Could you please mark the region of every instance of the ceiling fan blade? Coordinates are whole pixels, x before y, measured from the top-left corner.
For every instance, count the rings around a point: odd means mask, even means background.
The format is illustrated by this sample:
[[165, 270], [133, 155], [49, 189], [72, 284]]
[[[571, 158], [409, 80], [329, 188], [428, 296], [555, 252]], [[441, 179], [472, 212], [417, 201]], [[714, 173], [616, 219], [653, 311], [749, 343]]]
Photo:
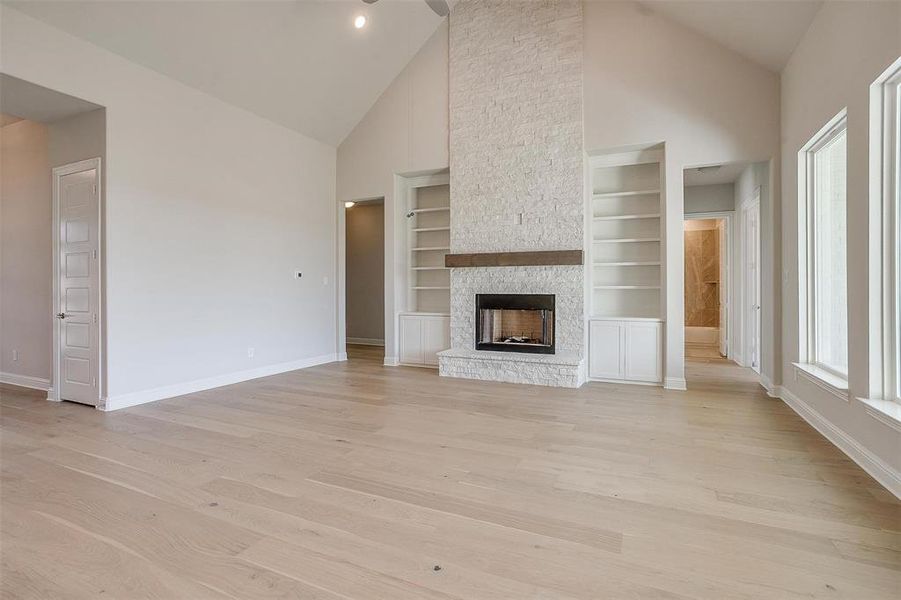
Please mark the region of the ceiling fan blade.
[[449, 7], [446, 0], [424, 0], [428, 5], [438, 16], [443, 17], [447, 16], [449, 13]]
[[376, 0], [362, 0], [363, 2], [368, 4], [372, 4], [378, 1]]

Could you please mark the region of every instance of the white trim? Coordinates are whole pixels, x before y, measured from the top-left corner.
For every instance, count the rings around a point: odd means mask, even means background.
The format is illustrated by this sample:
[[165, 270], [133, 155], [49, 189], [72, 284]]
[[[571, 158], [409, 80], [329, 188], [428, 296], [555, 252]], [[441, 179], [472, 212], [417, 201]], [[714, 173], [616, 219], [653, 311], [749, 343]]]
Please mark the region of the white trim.
[[766, 392], [769, 397], [774, 398], [779, 398], [779, 388], [773, 384], [771, 380], [766, 376], [760, 372], [759, 377], [759, 382]]
[[[664, 387], [662, 382], [639, 381], [622, 379], [600, 378], [590, 377], [586, 375], [583, 379], [585, 383], [598, 383], [613, 384], [636, 385], [654, 387]], [[668, 388], [672, 390], [677, 388]]]
[[349, 344], [363, 345], [374, 346], [384, 346], [385, 344], [384, 339], [371, 338], [355, 337], [346, 337], [346, 343]]
[[337, 361], [337, 354], [326, 354], [318, 356], [246, 370], [145, 390], [108, 397], [97, 408], [101, 410], [111, 411], [151, 402], [229, 385], [259, 378], [301, 369]]
[[877, 420], [898, 432], [901, 433], [901, 404], [894, 401], [876, 399], [858, 398], [858, 401], [864, 404], [865, 411], [871, 416]]
[[[103, 395], [105, 391], [103, 341], [105, 315], [103, 287], [104, 244], [103, 217], [104, 211], [102, 186], [103, 182], [101, 158], [97, 157], [52, 168], [52, 218], [51, 222], [52, 254], [52, 303], [53, 309], [51, 314], [53, 335], [52, 356], [52, 382], [60, 382], [60, 321], [54, 316], [61, 312], [59, 288], [60, 271], [59, 256], [59, 180], [63, 176], [93, 169], [96, 170], [95, 194], [97, 205], [97, 237], [95, 266], [97, 274], [97, 317], [95, 325], [96, 331], [96, 396], [93, 400], [96, 407], [103, 403]], [[62, 401], [60, 386], [56, 385], [48, 389], [48, 400]]]
[[432, 369], [437, 370], [440, 366], [437, 364], [413, 363], [408, 363], [400, 362], [397, 366]]
[[778, 396], [791, 408], [808, 423], [894, 495], [901, 500], [901, 474], [872, 453], [844, 431], [828, 420], [817, 411], [785, 387], [780, 387]]
[[383, 366], [400, 366], [399, 360], [397, 356], [385, 356], [383, 362]]
[[897, 320], [901, 298], [896, 298], [897, 281], [901, 276], [901, 262], [896, 257], [901, 249], [901, 215], [897, 214], [898, 194], [901, 194], [901, 183], [897, 179], [901, 172], [901, 158], [898, 154], [901, 132], [901, 100], [897, 91], [901, 83], [901, 58], [899, 58], [870, 85], [869, 187], [868, 308], [868, 394], [871, 398], [899, 401], [896, 375], [901, 369], [901, 342]]
[[687, 391], [687, 384], [685, 378], [669, 377], [665, 377], [663, 387], [668, 390], [683, 391]]
[[47, 391], [51, 390], [51, 380], [44, 378], [36, 377], [5, 372], [0, 372], [0, 383], [12, 385], [36, 390]]
[[340, 362], [345, 362], [348, 360], [348, 356], [346, 352], [339, 352], [337, 355], [337, 361]]
[[816, 365], [801, 363], [792, 363], [795, 368], [797, 374], [843, 401], [848, 402], [849, 398], [848, 385], [847, 381], [831, 372]]

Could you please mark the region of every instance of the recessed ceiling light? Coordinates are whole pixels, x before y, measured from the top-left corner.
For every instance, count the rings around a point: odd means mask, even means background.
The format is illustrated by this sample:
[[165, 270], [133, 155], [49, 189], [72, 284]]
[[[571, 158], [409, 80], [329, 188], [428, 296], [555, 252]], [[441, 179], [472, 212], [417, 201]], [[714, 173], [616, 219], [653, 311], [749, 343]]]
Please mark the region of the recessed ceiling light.
[[354, 20], [354, 24], [355, 28], [359, 29], [363, 28], [366, 24], [367, 20], [365, 16], [363, 15], [357, 15]]
[[344, 203], [345, 207], [346, 208], [350, 208], [354, 206], [355, 204], [356, 203], [352, 201], [348, 201]]

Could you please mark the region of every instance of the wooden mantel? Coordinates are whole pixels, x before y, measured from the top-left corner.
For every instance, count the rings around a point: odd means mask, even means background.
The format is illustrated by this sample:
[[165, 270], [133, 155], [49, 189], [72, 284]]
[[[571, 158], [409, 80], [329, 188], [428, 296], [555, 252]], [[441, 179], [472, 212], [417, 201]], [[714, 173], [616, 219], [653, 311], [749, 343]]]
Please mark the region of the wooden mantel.
[[445, 254], [445, 266], [457, 268], [472, 267], [534, 266], [583, 265], [583, 250], [565, 250], [510, 252], [484, 253]]

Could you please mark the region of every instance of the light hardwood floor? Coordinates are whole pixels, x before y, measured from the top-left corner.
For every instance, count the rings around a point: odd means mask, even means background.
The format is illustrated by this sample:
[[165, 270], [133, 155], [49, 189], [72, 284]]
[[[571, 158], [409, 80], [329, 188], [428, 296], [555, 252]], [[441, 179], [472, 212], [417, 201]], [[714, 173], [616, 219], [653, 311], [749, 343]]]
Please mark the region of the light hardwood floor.
[[275, 376], [112, 413], [43, 401], [38, 393], [2, 387], [2, 487], [0, 493], [3, 598], [300, 598], [334, 600], [707, 598], [711, 599], [898, 598], [901, 590], [901, 504], [779, 401], [766, 397], [745, 371], [724, 362], [691, 363], [687, 394], [646, 387], [591, 384], [572, 390], [442, 379], [429, 369], [381, 367], [381, 348], [352, 349], [353, 360]]

